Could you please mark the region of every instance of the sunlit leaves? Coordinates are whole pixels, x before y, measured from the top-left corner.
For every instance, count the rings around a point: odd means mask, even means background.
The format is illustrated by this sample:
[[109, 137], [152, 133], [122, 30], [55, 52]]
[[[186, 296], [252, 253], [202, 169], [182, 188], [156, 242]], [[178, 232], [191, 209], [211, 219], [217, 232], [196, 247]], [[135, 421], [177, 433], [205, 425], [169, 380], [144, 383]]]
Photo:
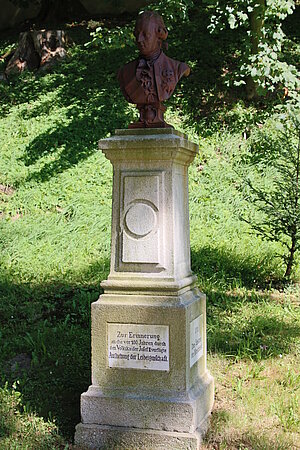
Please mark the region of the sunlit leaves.
[[244, 30], [243, 50], [238, 69], [235, 73], [232, 80], [235, 85], [240, 85], [242, 79], [250, 76], [256, 85], [258, 94], [264, 94], [268, 91], [274, 91], [279, 85], [289, 90], [293, 98], [293, 93], [300, 87], [299, 78], [296, 68], [292, 65], [282, 61], [281, 51], [286, 38], [282, 28], [282, 21], [290, 14], [292, 14], [295, 8], [295, 2], [292, 0], [267, 0], [265, 3], [260, 0], [235, 0], [228, 2], [223, 0], [215, 1], [206, 1], [210, 3], [212, 11], [209, 29], [212, 32], [222, 32], [228, 25], [230, 29], [240, 28]]

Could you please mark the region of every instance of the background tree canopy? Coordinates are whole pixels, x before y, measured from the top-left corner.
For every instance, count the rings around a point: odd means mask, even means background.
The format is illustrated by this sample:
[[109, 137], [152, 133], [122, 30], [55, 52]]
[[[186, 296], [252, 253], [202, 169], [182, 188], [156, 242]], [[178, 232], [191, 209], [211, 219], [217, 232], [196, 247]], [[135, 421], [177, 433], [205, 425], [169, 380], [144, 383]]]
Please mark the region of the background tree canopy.
[[[118, 0], [111, 1], [105, 0], [100, 1], [94, 0], [67, 0], [63, 1], [55, 0], [4, 0], [4, 2], [10, 3], [23, 9], [25, 14], [30, 7], [35, 6], [36, 13], [30, 16], [32, 18], [39, 21], [53, 22], [57, 21], [87, 18], [106, 15], [111, 16], [119, 15], [125, 13], [135, 13], [148, 1], [128, 0], [124, 1]], [[14, 14], [13, 9], [10, 14]]]

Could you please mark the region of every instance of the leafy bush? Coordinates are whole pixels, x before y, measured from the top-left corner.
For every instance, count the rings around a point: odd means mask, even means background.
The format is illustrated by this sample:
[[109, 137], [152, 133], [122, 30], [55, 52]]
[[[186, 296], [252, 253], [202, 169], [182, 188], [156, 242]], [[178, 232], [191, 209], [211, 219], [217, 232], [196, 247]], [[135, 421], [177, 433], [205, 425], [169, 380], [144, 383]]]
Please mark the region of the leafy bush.
[[286, 264], [285, 279], [290, 278], [295, 259], [295, 254], [300, 248], [300, 119], [299, 110], [289, 108], [285, 114], [279, 115], [267, 123], [262, 131], [255, 133], [250, 142], [250, 152], [247, 156], [247, 165], [254, 167], [259, 178], [247, 177], [246, 184], [248, 188], [247, 199], [255, 205], [257, 210], [264, 215], [260, 220], [256, 215], [244, 219], [250, 223], [253, 229], [267, 240], [279, 242], [287, 249], [282, 256]]
[[7, 383], [4, 387], [0, 388], [0, 449], [6, 449], [33, 450], [38, 449], [43, 450], [52, 449], [66, 448], [62, 439], [58, 434], [56, 425], [49, 421], [45, 421], [34, 414], [28, 412], [22, 404], [21, 395], [16, 389], [16, 383], [12, 389], [9, 389]]

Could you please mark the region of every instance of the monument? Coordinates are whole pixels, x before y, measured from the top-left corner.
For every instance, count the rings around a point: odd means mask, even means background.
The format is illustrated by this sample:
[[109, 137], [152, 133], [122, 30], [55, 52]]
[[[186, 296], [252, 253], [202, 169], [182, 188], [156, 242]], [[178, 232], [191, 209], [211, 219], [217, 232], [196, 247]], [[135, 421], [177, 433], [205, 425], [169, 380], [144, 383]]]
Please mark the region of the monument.
[[172, 59], [166, 56], [162, 50], [163, 42], [167, 39], [168, 33], [162, 18], [155, 12], [147, 11], [140, 15], [136, 22], [134, 33], [140, 54], [139, 58], [126, 64], [123, 68], [119, 70], [118, 77], [121, 89], [127, 101], [136, 104], [140, 114], [139, 121], [129, 125], [129, 128], [142, 128], [149, 127], [151, 128], [170, 127], [164, 120], [164, 113], [166, 109], [162, 102], [170, 98], [178, 82], [182, 76], [188, 76], [190, 72], [190, 68], [184, 63]]
[[122, 91], [128, 100], [137, 104], [140, 114], [139, 121], [130, 125], [128, 129], [116, 130], [115, 136], [100, 141], [99, 146], [113, 166], [113, 193], [110, 273], [107, 280], [101, 283], [105, 293], [92, 306], [92, 385], [81, 397], [81, 422], [76, 428], [75, 443], [86, 449], [198, 449], [207, 426], [214, 399], [213, 380], [206, 367], [206, 299], [196, 286], [196, 277], [191, 273], [190, 260], [188, 199], [188, 167], [197, 153], [199, 147], [165, 123], [163, 115], [165, 108], [162, 102], [171, 95], [180, 77], [189, 73], [188, 65], [167, 57], [162, 51], [162, 42], [166, 39], [167, 31], [161, 18], [156, 13], [146, 12], [139, 16], [134, 30], [141, 57], [120, 69], [118, 77]]

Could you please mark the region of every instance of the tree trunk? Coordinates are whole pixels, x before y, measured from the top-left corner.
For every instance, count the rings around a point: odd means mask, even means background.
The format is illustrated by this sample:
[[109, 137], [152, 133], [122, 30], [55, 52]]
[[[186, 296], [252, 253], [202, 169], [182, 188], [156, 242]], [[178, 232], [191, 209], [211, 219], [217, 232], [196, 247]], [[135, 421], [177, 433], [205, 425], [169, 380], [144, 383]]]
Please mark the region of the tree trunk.
[[[298, 242], [298, 231], [299, 223], [297, 222], [293, 225], [292, 234], [292, 243], [288, 260], [287, 268], [285, 274], [284, 278], [289, 279], [290, 277], [292, 268], [294, 261], [294, 256]], [[295, 178], [296, 189], [295, 202], [294, 207], [296, 211], [298, 210], [299, 200], [299, 195], [300, 161], [300, 138], [299, 136], [298, 143], [297, 151], [296, 168], [296, 180]]]
[[66, 50], [69, 40], [65, 32], [61, 30], [46, 31], [37, 31], [25, 32], [20, 34], [18, 47], [9, 61], [5, 71], [6, 76], [24, 71], [25, 69], [34, 70], [43, 68], [47, 68], [55, 64], [59, 60], [64, 59], [67, 53]]
[[294, 261], [294, 257], [296, 249], [296, 233], [293, 233], [292, 240], [292, 244], [290, 250], [290, 254], [289, 254], [287, 266], [286, 271], [284, 277], [287, 280], [289, 280], [291, 273]]
[[26, 69], [33, 70], [38, 68], [40, 64], [40, 56], [37, 52], [35, 48], [32, 36], [30, 32], [25, 32], [20, 34], [18, 46], [12, 57], [9, 61], [5, 71], [5, 75], [8, 76], [14, 73], [22, 72]]
[[[251, 13], [249, 13], [250, 26], [251, 38], [251, 55], [257, 55], [259, 51], [259, 44], [261, 40], [262, 36], [262, 31], [264, 24], [266, 5], [265, 0], [257, 0], [256, 5]], [[246, 80], [246, 91], [248, 99], [252, 99], [258, 97], [257, 90], [257, 84], [254, 80], [252, 76], [248, 76]]]

